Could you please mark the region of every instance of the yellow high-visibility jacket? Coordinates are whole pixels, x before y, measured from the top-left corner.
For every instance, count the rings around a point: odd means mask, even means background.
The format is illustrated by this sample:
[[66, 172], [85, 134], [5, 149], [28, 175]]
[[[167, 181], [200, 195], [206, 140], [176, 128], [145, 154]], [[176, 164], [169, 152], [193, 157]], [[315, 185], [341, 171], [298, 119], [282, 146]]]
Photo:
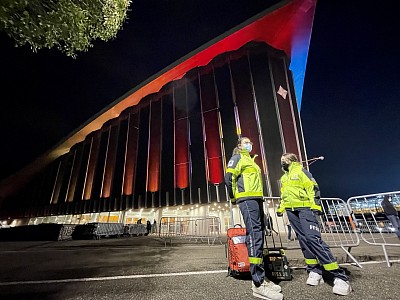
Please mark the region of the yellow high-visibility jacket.
[[301, 164], [297, 162], [292, 162], [289, 167], [289, 171], [284, 173], [280, 180], [281, 182], [281, 201], [277, 212], [281, 213], [288, 209], [308, 207], [313, 210], [321, 211], [322, 209], [319, 201], [320, 195], [318, 184], [312, 176], [310, 172], [304, 169]]
[[237, 203], [246, 199], [263, 198], [263, 188], [261, 170], [254, 160], [246, 150], [242, 150], [237, 154], [233, 155], [229, 161], [227, 166], [225, 178], [225, 183], [232, 203]]

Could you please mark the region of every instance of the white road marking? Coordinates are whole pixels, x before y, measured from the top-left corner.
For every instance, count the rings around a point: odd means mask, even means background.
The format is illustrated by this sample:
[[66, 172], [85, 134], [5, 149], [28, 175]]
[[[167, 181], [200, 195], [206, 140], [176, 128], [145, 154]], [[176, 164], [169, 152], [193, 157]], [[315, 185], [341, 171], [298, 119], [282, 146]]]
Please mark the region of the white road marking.
[[[227, 273], [227, 269], [223, 270], [204, 271], [188, 272], [170, 273], [148, 274], [143, 274], [120, 276], [98, 277], [81, 278], [73, 279], [45, 280], [25, 281], [0, 282], [0, 286], [7, 286], [25, 284], [50, 284], [63, 283], [80, 282], [103, 281], [126, 279], [148, 278], [157, 277], [183, 276], [210, 274]], [[366, 264], [373, 264], [386, 263], [386, 261], [369, 261], [367, 262], [360, 262], [361, 265]], [[400, 260], [391, 260], [390, 263], [400, 263]], [[354, 265], [354, 263], [342, 263], [341, 265]], [[301, 269], [305, 267], [293, 267], [293, 269]]]
[[205, 271], [190, 272], [170, 273], [148, 274], [142, 274], [121, 276], [99, 277], [80, 278], [74, 279], [45, 280], [27, 281], [0, 282], [0, 286], [6, 286], [24, 284], [46, 284], [78, 282], [102, 281], [125, 279], [147, 278], [156, 277], [182, 276], [195, 275], [210, 274], [227, 273], [227, 269], [223, 270]]
[[[385, 259], [384, 261], [371, 261], [363, 262], [359, 262], [359, 264], [363, 265], [363, 264], [367, 265], [368, 264], [374, 264], [383, 263], [387, 263]], [[400, 260], [390, 260], [390, 263], [399, 263], [400, 261]], [[339, 265], [353, 265], [354, 267], [355, 263], [344, 263]]]

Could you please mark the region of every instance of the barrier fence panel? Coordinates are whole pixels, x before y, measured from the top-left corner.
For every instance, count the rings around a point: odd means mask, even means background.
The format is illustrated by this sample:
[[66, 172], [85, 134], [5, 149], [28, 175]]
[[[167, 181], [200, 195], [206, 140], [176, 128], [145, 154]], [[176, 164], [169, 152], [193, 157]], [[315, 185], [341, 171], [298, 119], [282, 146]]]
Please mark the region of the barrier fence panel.
[[222, 244], [221, 237], [221, 222], [219, 217], [194, 218], [192, 217], [180, 217], [174, 218], [162, 217], [160, 221], [159, 237], [164, 239], [166, 245], [167, 240], [169, 240], [171, 244], [173, 239], [180, 239], [197, 242], [200, 241], [204, 242], [205, 240], [209, 244], [214, 244], [216, 240], [220, 241]]
[[125, 224], [124, 229], [124, 235], [135, 236], [141, 236], [146, 235], [147, 231], [146, 224]]
[[124, 232], [124, 224], [122, 223], [108, 223], [97, 222], [93, 223], [87, 223], [90, 224], [94, 224], [96, 229], [95, 233], [97, 237], [110, 236], [114, 236], [119, 237], [117, 236], [122, 236]]
[[[339, 198], [321, 198], [322, 214], [317, 217], [322, 238], [326, 242], [330, 248], [341, 248], [360, 268], [361, 266], [354, 257], [350, 254], [351, 248], [359, 245], [360, 241], [356, 227], [349, 209], [346, 202]], [[266, 247], [270, 249], [301, 249], [294, 231], [290, 226], [286, 213], [281, 217], [277, 217], [276, 211], [279, 205], [279, 197], [264, 197], [264, 221], [266, 228]]]
[[62, 226], [59, 235], [58, 240], [70, 240], [72, 239], [72, 235], [75, 229], [76, 225], [66, 224], [62, 224]]
[[390, 192], [350, 197], [347, 201], [347, 203], [352, 212], [353, 218], [362, 239], [362, 240], [371, 245], [380, 246], [382, 247], [388, 267], [391, 265], [386, 249], [387, 246], [393, 246], [397, 247], [400, 246], [399, 239], [397, 235], [399, 228], [395, 228], [400, 224], [392, 224], [385, 214], [382, 206], [382, 202], [385, 196], [388, 196], [393, 206], [396, 210], [398, 216], [400, 209], [400, 191]]
[[320, 229], [324, 240], [331, 248], [338, 247], [345, 247], [349, 248], [358, 246], [360, 242], [355, 223], [354, 222], [350, 211], [345, 201], [339, 198], [323, 198], [321, 202], [323, 210], [323, 214], [318, 217], [320, 224]]

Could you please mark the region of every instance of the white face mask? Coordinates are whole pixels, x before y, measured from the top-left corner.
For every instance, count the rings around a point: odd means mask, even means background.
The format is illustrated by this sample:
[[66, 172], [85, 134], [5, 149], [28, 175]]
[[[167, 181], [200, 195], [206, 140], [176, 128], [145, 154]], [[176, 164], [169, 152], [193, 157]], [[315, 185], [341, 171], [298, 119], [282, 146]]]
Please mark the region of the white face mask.
[[252, 150], [252, 144], [250, 143], [246, 143], [242, 145], [242, 147], [243, 149], [248, 151], [250, 153]]

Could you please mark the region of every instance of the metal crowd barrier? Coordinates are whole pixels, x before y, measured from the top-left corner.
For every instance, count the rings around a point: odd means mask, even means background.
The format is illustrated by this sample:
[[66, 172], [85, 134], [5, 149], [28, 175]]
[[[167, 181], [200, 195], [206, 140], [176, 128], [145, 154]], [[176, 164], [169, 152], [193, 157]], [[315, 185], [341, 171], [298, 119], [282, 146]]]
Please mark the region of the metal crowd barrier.
[[[346, 254], [350, 258], [360, 267], [362, 267], [354, 257], [350, 254], [351, 248], [359, 245], [360, 241], [355, 224], [347, 205], [345, 201], [339, 198], [321, 198], [322, 210], [322, 214], [317, 217], [319, 222], [319, 227], [323, 240], [327, 243], [330, 248], [341, 248]], [[279, 197], [264, 197], [264, 211], [265, 215], [264, 222], [266, 226], [266, 247], [272, 249], [301, 249], [293, 229], [291, 229], [292, 238], [288, 236], [290, 226], [285, 212], [284, 217], [277, 217], [276, 212], [279, 205]]]
[[72, 235], [75, 229], [76, 225], [74, 224], [63, 224], [61, 227], [58, 238], [59, 241], [64, 240], [70, 240], [72, 239]]
[[77, 225], [74, 232], [71, 236], [75, 239], [88, 239], [86, 238], [100, 239], [101, 237], [105, 237], [116, 236], [114, 237], [122, 236], [124, 232], [124, 223], [108, 223], [92, 222], [94, 223], [89, 223], [82, 225]]
[[222, 245], [221, 236], [221, 223], [219, 217], [194, 218], [188, 217], [177, 217], [172, 221], [167, 217], [162, 217], [160, 222], [159, 229], [159, 237], [163, 239], [166, 245], [168, 240], [172, 246], [173, 239], [178, 239], [197, 242], [200, 241], [202, 242], [207, 241], [208, 244], [213, 244], [218, 240]]
[[123, 235], [124, 229], [124, 224], [122, 223], [93, 223], [96, 224], [96, 229], [95, 234], [100, 237], [103, 236], [119, 236]]
[[396, 230], [385, 215], [381, 203], [385, 195], [392, 197], [392, 203], [398, 212], [400, 209], [400, 191], [395, 192], [390, 192], [358, 196], [351, 197], [347, 201], [347, 203], [352, 212], [358, 231], [363, 241], [371, 245], [380, 246], [382, 247], [387, 264], [390, 268], [391, 263], [386, 250], [387, 245], [388, 246], [400, 247], [399, 239], [396, 234]]
[[147, 233], [146, 224], [126, 224], [124, 227], [124, 235], [128, 235], [131, 236], [135, 235], [136, 236], [141, 236], [146, 234]]

